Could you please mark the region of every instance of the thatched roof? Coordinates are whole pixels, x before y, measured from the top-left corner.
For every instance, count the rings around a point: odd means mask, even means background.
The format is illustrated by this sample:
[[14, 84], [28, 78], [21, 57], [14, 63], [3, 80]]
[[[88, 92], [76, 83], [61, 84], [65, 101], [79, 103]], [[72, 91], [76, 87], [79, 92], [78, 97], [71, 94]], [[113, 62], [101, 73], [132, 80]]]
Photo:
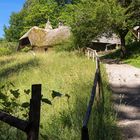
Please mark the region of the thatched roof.
[[40, 47], [49, 46], [53, 46], [63, 42], [64, 41], [65, 41], [70, 37], [71, 31], [70, 33], [70, 28], [67, 26], [59, 26], [58, 28], [54, 29], [52, 29], [52, 28], [49, 21], [48, 21], [46, 25], [45, 29], [41, 28], [35, 26], [33, 27], [19, 39], [19, 48], [17, 49], [24, 48], [24, 46], [28, 45], [29, 43], [31, 46]]

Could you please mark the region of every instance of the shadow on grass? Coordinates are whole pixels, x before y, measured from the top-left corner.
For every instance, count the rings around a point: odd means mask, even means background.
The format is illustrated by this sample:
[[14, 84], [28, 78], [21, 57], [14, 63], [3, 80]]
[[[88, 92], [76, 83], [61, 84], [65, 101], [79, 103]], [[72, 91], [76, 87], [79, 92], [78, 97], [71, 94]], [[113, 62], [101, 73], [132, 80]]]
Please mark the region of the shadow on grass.
[[15, 58], [7, 58], [9, 59], [1, 60], [0, 61], [0, 65], [2, 66], [7, 64], [15, 60]]
[[33, 67], [39, 66], [37, 65], [39, 64], [38, 61], [40, 60], [36, 59], [31, 59], [26, 62], [20, 63], [20, 62], [13, 65], [9, 66], [5, 68], [0, 71], [0, 76], [1, 78], [5, 78], [11, 75], [17, 74], [22, 70], [27, 70]]

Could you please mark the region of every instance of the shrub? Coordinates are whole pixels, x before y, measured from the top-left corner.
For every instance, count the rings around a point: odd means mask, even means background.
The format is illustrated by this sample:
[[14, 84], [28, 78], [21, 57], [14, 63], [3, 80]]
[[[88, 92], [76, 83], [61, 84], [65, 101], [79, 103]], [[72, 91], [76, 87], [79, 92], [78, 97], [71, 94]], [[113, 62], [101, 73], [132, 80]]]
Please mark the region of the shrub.
[[1, 42], [0, 43], [0, 56], [12, 54], [12, 53], [16, 52], [17, 44], [16, 42], [11, 42], [3, 41]]

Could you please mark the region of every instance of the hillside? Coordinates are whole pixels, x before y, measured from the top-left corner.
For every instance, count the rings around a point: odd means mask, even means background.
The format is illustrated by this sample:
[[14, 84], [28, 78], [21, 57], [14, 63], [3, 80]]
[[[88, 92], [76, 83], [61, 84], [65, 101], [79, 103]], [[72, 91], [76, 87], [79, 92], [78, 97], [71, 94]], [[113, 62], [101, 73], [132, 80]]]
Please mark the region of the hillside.
[[[95, 70], [93, 61], [89, 60], [84, 56], [80, 54], [73, 52], [62, 52], [58, 53], [51, 51], [51, 52], [42, 54], [24, 53], [15, 54], [13, 55], [0, 57], [0, 80], [1, 86], [8, 84], [8, 82], [12, 83], [14, 89], [19, 89], [20, 95], [18, 102], [29, 101], [29, 97], [22, 91], [30, 89], [32, 84], [41, 83], [43, 87], [43, 97], [46, 97], [52, 101], [52, 105], [42, 104], [41, 116], [40, 139], [43, 140], [49, 139], [50, 140], [68, 140], [68, 138], [72, 140], [76, 140], [80, 139], [82, 122], [90, 95], [91, 90], [93, 81], [94, 73]], [[109, 140], [113, 139], [118, 140], [119, 135], [115, 124], [115, 115], [112, 109], [112, 105], [110, 101], [111, 96], [105, 78], [104, 81], [104, 98], [105, 102], [102, 105], [102, 98], [98, 104], [95, 103], [89, 125], [90, 135], [91, 139], [95, 140], [105, 138], [103, 139]], [[16, 140], [20, 136], [20, 140], [25, 139], [24, 134], [20, 132], [15, 129], [11, 129], [11, 127], [0, 122], [2, 126], [0, 129], [0, 140]], [[51, 94], [53, 90], [63, 94], [63, 95], [67, 94], [70, 96], [65, 96], [61, 98], [52, 99]], [[13, 114], [17, 116], [24, 118], [21, 114], [21, 111], [17, 105]], [[10, 87], [6, 86], [6, 92], [9, 92]], [[98, 133], [100, 129], [103, 133]], [[104, 110], [104, 112], [98, 110]], [[28, 112], [28, 110], [25, 111]]]

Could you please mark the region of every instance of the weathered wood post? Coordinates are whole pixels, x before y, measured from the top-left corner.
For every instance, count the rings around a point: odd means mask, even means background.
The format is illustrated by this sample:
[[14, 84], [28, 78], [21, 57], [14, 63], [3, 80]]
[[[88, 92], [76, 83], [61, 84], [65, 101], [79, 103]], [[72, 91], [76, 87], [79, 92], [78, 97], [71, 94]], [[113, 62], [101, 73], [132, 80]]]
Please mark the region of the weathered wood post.
[[81, 140], [89, 140], [88, 128], [86, 127], [82, 127], [82, 131], [81, 129], [82, 133]]
[[30, 100], [30, 104], [29, 119], [29, 123], [27, 135], [27, 140], [38, 140], [39, 136], [39, 132], [40, 118], [40, 114], [41, 98], [41, 84], [36, 84], [38, 85], [32, 85], [32, 93], [31, 97], [32, 96]]

